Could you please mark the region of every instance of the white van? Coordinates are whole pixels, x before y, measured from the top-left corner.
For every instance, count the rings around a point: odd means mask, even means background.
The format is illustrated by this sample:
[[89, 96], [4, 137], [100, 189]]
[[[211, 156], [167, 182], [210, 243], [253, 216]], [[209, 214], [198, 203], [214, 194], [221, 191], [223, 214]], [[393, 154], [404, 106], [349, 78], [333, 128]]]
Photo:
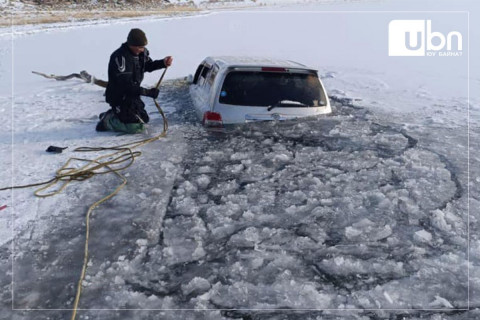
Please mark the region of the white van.
[[226, 124], [244, 123], [254, 121], [283, 120], [331, 113], [331, 106], [327, 94], [321, 81], [318, 77], [317, 71], [299, 63], [283, 60], [275, 60], [264, 58], [240, 57], [206, 57], [198, 67], [190, 85], [190, 92], [196, 111], [205, 126], [222, 126]]

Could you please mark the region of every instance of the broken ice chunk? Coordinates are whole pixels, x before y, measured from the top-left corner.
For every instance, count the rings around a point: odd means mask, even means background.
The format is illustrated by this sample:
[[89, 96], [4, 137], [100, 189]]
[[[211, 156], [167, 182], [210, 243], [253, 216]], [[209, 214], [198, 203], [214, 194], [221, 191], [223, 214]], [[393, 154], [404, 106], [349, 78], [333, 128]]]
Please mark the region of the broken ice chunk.
[[415, 232], [414, 237], [415, 240], [419, 242], [426, 243], [427, 243], [431, 242], [432, 238], [432, 235], [428, 232], [425, 230], [422, 230]]

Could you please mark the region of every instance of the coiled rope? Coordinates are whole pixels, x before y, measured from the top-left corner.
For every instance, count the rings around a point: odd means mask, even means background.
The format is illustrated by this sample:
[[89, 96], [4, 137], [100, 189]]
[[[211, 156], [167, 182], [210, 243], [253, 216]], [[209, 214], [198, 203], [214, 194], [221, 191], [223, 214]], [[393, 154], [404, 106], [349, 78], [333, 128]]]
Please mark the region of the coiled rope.
[[[47, 181], [25, 185], [0, 188], [0, 191], [15, 189], [26, 188], [38, 186], [43, 186], [34, 192], [35, 196], [43, 198], [53, 196], [61, 192], [73, 181], [84, 181], [89, 179], [96, 175], [102, 174], [113, 173], [121, 179], [121, 184], [112, 192], [106, 196], [92, 204], [89, 208], [86, 215], [86, 235], [85, 239], [83, 264], [80, 277], [77, 288], [71, 320], [75, 320], [82, 290], [82, 284], [84, 280], [88, 263], [89, 251], [90, 217], [94, 209], [104, 202], [116, 195], [127, 183], [127, 179], [121, 172], [132, 165], [135, 159], [141, 155], [141, 151], [132, 151], [135, 149], [160, 139], [166, 136], [168, 128], [168, 123], [164, 113], [156, 99], [153, 99], [156, 107], [161, 115], [163, 120], [163, 128], [162, 132], [154, 137], [112, 147], [80, 147], [73, 150], [76, 152], [91, 152], [114, 151], [111, 153], [100, 156], [94, 159], [74, 158], [70, 158], [66, 162], [56, 173], [55, 177]], [[69, 76], [61, 76], [47, 75], [37, 72], [33, 72], [47, 78], [52, 78], [58, 80], [66, 80], [75, 77], [80, 78], [84, 80], [104, 87], [106, 82], [99, 79], [84, 77], [89, 74], [82, 70], [81, 75], [73, 74]], [[71, 163], [75, 161], [84, 162], [85, 164], [78, 168], [71, 167]], [[156, 85], [157, 90], [158, 89], [168, 68], [167, 66], [164, 70], [159, 80]], [[55, 190], [46, 193], [46, 191], [57, 186]]]

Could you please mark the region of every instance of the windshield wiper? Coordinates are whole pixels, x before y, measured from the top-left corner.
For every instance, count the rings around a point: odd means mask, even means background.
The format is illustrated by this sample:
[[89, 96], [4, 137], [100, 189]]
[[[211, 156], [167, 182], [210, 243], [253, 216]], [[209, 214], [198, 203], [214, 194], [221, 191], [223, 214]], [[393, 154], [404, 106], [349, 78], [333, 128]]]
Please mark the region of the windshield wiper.
[[277, 107], [286, 106], [286, 105], [291, 106], [307, 106], [307, 105], [301, 102], [297, 101], [285, 100], [281, 100], [269, 106], [268, 105], [267, 111], [271, 111], [273, 109]]

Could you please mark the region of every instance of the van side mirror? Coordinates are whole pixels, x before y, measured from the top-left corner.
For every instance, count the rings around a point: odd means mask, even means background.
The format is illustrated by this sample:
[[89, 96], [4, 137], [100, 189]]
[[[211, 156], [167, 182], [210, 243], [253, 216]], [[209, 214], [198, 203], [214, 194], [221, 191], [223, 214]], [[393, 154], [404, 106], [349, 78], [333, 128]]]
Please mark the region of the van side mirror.
[[185, 77], [185, 81], [186, 80], [188, 84], [192, 84], [193, 82], [193, 76], [194, 75], [190, 74], [189, 75]]

